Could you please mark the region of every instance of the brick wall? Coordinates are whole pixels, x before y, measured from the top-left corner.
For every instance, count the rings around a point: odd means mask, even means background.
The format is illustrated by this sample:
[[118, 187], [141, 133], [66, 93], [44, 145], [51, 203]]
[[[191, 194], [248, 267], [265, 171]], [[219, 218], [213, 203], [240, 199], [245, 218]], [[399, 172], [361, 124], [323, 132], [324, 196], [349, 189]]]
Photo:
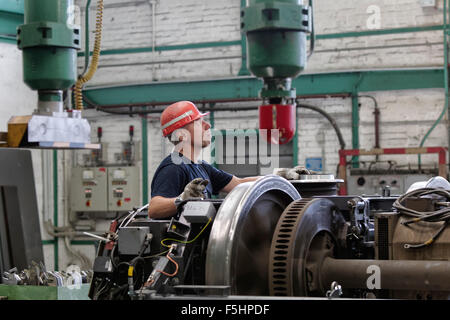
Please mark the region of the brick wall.
[[[315, 53], [309, 61], [306, 73], [325, 72], [355, 69], [359, 70], [401, 68], [440, 67], [443, 63], [442, 31], [428, 31], [426, 32], [406, 33], [318, 40]], [[240, 55], [240, 46], [151, 52], [138, 54], [106, 55], [102, 56], [100, 68], [90, 85], [190, 79], [199, 79], [236, 76], [241, 64], [240, 58], [232, 58]], [[240, 40], [239, 13], [240, 1], [172, 1], [157, 1], [155, 13], [155, 27], [154, 34], [157, 47], [193, 43]], [[335, 1], [316, 1], [315, 17], [317, 34], [329, 34], [395, 28], [421, 27], [442, 24], [442, 1], [438, 1], [438, 9], [422, 8], [418, 0], [390, 1], [349, 0]], [[380, 127], [382, 147], [417, 146], [428, 129], [441, 112], [444, 102], [443, 90], [416, 90], [410, 91], [363, 93], [376, 97], [381, 112]], [[106, 4], [103, 49], [111, 49], [137, 47], [152, 47], [152, 11], [149, 1], [113, 1]], [[299, 109], [298, 113], [299, 125], [299, 162], [303, 164], [307, 157], [324, 157], [325, 171], [334, 173], [338, 160], [337, 153], [339, 146], [334, 130], [325, 118], [312, 111]], [[335, 117], [346, 141], [347, 148], [351, 148], [351, 99], [334, 98], [330, 99], [310, 99], [304, 102], [321, 107]], [[257, 112], [239, 112], [238, 116], [233, 112], [215, 112], [215, 124], [217, 129], [258, 127]], [[361, 97], [360, 102], [360, 148], [372, 148], [374, 143], [373, 100]], [[150, 178], [160, 160], [170, 149], [170, 144], [162, 148], [163, 139], [153, 137], [159, 134], [157, 121], [150, 121], [149, 126]], [[446, 120], [436, 128], [429, 138], [426, 145], [447, 145]], [[402, 157], [399, 161], [416, 161], [414, 156]], [[95, 6], [91, 6], [91, 27], [94, 20]], [[424, 157], [424, 161], [434, 162], [434, 157]], [[169, 61], [193, 59], [197, 61], [173, 62]], [[246, 105], [234, 103], [233, 106]]]

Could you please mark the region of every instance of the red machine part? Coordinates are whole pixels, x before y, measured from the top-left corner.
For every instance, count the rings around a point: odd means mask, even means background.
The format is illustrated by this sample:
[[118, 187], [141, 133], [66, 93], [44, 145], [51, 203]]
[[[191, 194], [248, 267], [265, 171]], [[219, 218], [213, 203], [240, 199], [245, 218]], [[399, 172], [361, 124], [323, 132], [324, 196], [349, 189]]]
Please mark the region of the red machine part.
[[[118, 226], [118, 222], [117, 220], [113, 220], [113, 221], [110, 225], [110, 232], [115, 233], [117, 230]], [[105, 249], [108, 250], [112, 250], [114, 246], [115, 242], [112, 240], [107, 243], [106, 242]]]
[[[288, 105], [272, 104], [270, 105], [262, 105], [259, 109], [259, 121], [260, 135], [272, 144], [285, 144], [292, 140], [295, 134], [296, 124], [296, 105], [294, 104]], [[278, 135], [270, 130], [277, 129], [278, 131]], [[265, 132], [261, 132], [261, 130], [267, 130], [267, 135]]]

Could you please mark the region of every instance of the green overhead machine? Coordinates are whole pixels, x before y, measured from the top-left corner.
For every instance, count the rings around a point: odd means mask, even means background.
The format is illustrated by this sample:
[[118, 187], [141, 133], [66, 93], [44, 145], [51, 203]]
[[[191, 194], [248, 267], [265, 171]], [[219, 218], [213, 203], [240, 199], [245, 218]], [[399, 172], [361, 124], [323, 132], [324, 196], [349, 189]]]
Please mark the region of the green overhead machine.
[[80, 111], [65, 112], [63, 105], [63, 93], [74, 85], [77, 79], [77, 51], [80, 47], [80, 26], [75, 24], [76, 12], [73, 0], [24, 0], [24, 24], [17, 27], [17, 46], [22, 51], [23, 61], [23, 78], [28, 87], [38, 92], [38, 100], [37, 107], [32, 115], [12, 117], [8, 123], [8, 147], [32, 147], [69, 148], [86, 148], [90, 141], [90, 127], [86, 119], [82, 119]]
[[313, 1], [309, 0], [309, 5], [303, 5], [303, 1], [297, 0], [248, 0], [246, 7], [241, 10], [241, 28], [247, 39], [247, 68], [255, 76], [263, 79], [264, 84], [259, 96], [263, 99], [263, 104], [260, 108], [260, 129], [264, 129], [270, 132], [274, 129], [279, 133], [279, 137], [267, 136], [268, 140], [276, 144], [283, 144], [288, 142], [294, 137], [296, 124], [296, 110], [295, 106], [296, 90], [292, 85], [292, 79], [296, 78], [306, 67], [307, 57], [307, 34], [311, 32], [310, 51], [310, 56], [314, 49], [313, 6]]
[[[307, 57], [307, 33], [313, 32], [312, 13], [312, 6], [303, 6], [300, 0], [249, 0], [246, 7], [241, 12], [241, 28], [247, 38], [247, 59], [248, 68], [255, 77], [264, 78], [264, 87], [261, 92], [261, 98], [296, 98], [296, 90], [291, 85], [292, 79], [297, 77], [306, 67]], [[312, 52], [314, 41], [314, 37], [312, 37], [310, 55]]]
[[24, 4], [24, 24], [18, 27], [17, 34], [18, 47], [23, 51], [23, 71], [24, 81], [31, 89], [40, 91], [51, 90], [64, 90], [69, 88], [77, 81], [77, 50], [80, 49], [80, 28], [74, 24], [74, 9], [72, 1], [67, 0], [63, 1], [59, 0], [26, 0]]

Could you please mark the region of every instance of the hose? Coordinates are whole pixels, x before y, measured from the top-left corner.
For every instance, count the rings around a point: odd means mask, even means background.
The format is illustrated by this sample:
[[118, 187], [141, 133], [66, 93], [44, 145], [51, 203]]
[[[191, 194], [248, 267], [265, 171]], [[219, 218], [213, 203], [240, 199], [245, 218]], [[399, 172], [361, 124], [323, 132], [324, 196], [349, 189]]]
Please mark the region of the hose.
[[335, 120], [332, 116], [323, 110], [315, 106], [309, 105], [307, 104], [297, 103], [297, 107], [299, 108], [303, 108], [312, 110], [317, 112], [324, 116], [330, 123], [333, 127], [336, 133], [337, 137], [339, 141], [340, 147], [343, 151], [345, 148], [345, 142], [342, 133]]
[[310, 46], [310, 51], [307, 58], [309, 59], [313, 54], [315, 49], [315, 43], [316, 39], [314, 23], [314, 4], [313, 0], [309, 0], [309, 4], [311, 12], [311, 27]]
[[81, 266], [84, 270], [88, 270], [92, 268], [92, 263], [88, 257], [82, 253], [74, 249], [73, 248], [69, 241], [72, 240], [68, 237], [65, 237], [64, 241], [67, 249], [71, 254], [80, 260], [82, 265]]
[[92, 60], [88, 70], [85, 74], [80, 75], [75, 85], [74, 91], [75, 99], [75, 105], [77, 110], [83, 109], [83, 100], [82, 91], [83, 85], [91, 79], [94, 75], [98, 67], [100, 55], [101, 47], [102, 30], [103, 20], [103, 8], [104, 10], [103, 0], [98, 0], [97, 9], [96, 23], [95, 38]]

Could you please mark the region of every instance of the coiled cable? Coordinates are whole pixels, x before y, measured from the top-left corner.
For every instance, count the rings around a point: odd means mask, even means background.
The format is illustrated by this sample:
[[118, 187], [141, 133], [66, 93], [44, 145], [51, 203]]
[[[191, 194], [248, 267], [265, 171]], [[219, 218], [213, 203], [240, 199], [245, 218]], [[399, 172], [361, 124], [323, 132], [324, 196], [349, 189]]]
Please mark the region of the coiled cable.
[[[450, 201], [450, 192], [444, 189], [432, 188], [421, 188], [412, 191], [401, 196], [394, 202], [393, 207], [400, 213], [413, 218], [410, 220], [402, 222], [402, 225], [406, 226], [410, 224], [422, 221], [427, 222], [443, 222], [442, 226], [439, 229], [430, 239], [421, 244], [416, 245], [408, 244], [403, 245], [405, 249], [413, 249], [422, 248], [431, 245], [445, 229], [450, 221], [450, 207], [445, 206], [435, 211], [418, 211], [404, 206], [404, 202], [409, 198], [418, 198], [426, 196], [435, 195], [445, 198], [447, 202]], [[439, 201], [439, 203], [443, 204], [445, 202]]]
[[83, 100], [82, 91], [83, 85], [91, 79], [94, 75], [98, 67], [101, 49], [102, 30], [103, 24], [103, 13], [104, 7], [103, 0], [98, 0], [97, 9], [96, 22], [95, 39], [93, 51], [92, 60], [88, 70], [85, 74], [80, 75], [76, 83], [74, 88], [75, 104], [77, 110], [83, 109]]

